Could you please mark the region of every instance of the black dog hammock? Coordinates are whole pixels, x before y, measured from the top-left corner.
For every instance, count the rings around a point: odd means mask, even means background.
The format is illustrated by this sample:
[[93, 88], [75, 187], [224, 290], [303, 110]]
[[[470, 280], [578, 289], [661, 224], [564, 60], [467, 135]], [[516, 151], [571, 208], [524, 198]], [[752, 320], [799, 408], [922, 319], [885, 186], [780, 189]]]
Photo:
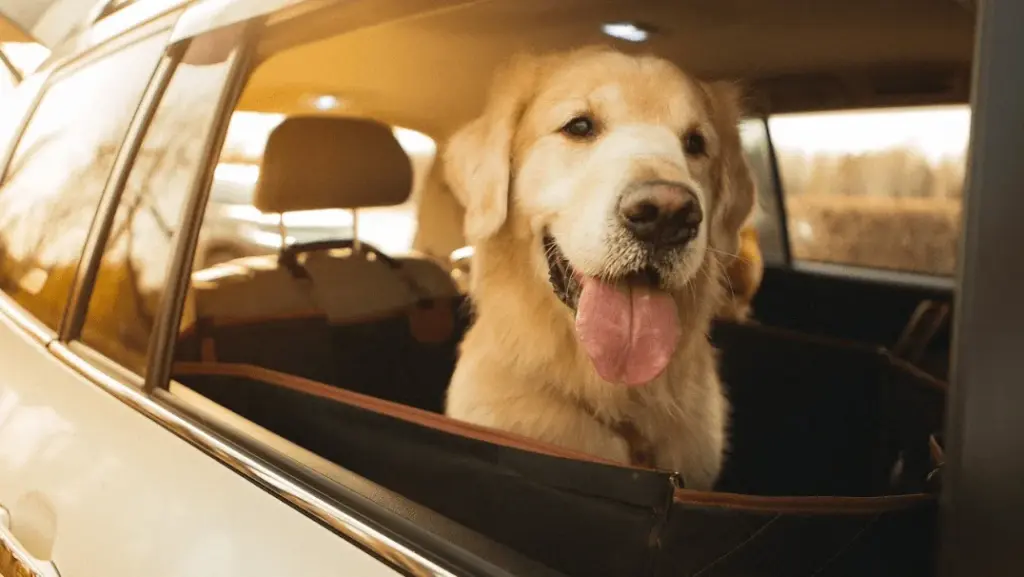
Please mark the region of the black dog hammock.
[[175, 365], [175, 378], [190, 388], [302, 446], [569, 576], [771, 577], [931, 577], [934, 573], [937, 490], [943, 455], [938, 442], [944, 411], [945, 385], [882, 350], [754, 325], [719, 323], [712, 337], [722, 354], [720, 365], [733, 408], [730, 451], [716, 492], [688, 491], [673, 472], [617, 465], [513, 435], [459, 423], [436, 414], [251, 365], [220, 362], [183, 362]]

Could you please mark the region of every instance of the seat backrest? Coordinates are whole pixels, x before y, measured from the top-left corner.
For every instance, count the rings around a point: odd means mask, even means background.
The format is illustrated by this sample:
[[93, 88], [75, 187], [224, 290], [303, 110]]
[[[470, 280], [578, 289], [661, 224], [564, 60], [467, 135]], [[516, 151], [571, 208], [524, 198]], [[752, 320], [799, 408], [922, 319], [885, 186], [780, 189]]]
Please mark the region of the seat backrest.
[[[344, 383], [360, 391], [440, 411], [444, 389], [452, 372], [458, 337], [458, 291], [448, 272], [427, 258], [391, 258], [367, 245], [355, 247], [351, 239], [288, 246], [280, 254], [238, 259], [193, 274], [194, 327], [183, 332], [177, 357], [181, 360], [213, 360], [248, 363], [332, 383]], [[390, 127], [372, 120], [330, 117], [297, 117], [284, 120], [269, 137], [254, 197], [255, 207], [264, 212], [280, 212], [357, 208], [400, 204], [408, 198], [413, 184], [412, 164]], [[418, 363], [428, 365], [423, 371], [412, 368]]]

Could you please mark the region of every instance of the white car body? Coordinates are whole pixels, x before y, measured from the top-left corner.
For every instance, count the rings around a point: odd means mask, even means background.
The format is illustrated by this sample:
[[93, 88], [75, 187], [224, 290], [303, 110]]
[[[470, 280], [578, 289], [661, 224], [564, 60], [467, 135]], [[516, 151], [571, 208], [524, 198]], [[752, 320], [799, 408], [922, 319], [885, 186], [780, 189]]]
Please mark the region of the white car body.
[[[116, 382], [104, 387], [58, 359], [54, 351], [10, 319], [12, 305], [5, 299], [0, 317], [0, 350], [18, 363], [6, 362], [0, 389], [0, 499], [14, 523], [1, 531], [5, 539], [15, 539], [44, 566], [52, 562], [63, 576], [88, 575], [134, 576], [259, 575], [397, 575], [394, 570], [223, 465], [112, 394]], [[124, 389], [121, 393], [145, 401], [140, 393]]]

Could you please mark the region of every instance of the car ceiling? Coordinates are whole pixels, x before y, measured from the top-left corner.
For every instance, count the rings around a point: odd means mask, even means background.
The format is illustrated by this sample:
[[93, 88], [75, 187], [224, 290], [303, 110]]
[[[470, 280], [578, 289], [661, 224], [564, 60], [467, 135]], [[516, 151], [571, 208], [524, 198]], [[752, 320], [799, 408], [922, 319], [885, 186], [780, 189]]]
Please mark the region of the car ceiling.
[[[313, 42], [274, 55], [258, 68], [240, 103], [243, 109], [291, 113], [309, 112], [309, 95], [334, 93], [350, 106], [342, 113], [368, 115], [444, 137], [479, 111], [494, 70], [514, 52], [558, 50], [596, 43], [611, 44], [631, 52], [652, 52], [668, 58], [692, 73], [707, 79], [742, 79], [748, 87], [750, 109], [762, 113], [968, 101], [975, 14], [967, 0], [491, 0], [438, 11]], [[630, 20], [655, 27], [650, 41], [637, 45], [603, 36], [602, 23]]]
[[23, 30], [5, 18], [0, 17], [0, 42], [28, 42], [32, 40], [30, 36], [26, 34]]

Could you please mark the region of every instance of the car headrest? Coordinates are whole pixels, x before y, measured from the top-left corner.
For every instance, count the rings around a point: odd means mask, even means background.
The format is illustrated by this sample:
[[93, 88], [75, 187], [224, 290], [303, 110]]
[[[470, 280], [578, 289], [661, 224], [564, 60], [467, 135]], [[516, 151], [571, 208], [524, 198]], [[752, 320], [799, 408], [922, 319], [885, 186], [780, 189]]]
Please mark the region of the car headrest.
[[324, 117], [290, 117], [280, 123], [269, 136], [254, 197], [254, 206], [264, 212], [277, 213], [303, 210], [344, 209], [398, 205], [408, 200], [413, 184], [413, 171], [410, 159], [395, 137], [391, 127], [373, 120], [358, 118]]

